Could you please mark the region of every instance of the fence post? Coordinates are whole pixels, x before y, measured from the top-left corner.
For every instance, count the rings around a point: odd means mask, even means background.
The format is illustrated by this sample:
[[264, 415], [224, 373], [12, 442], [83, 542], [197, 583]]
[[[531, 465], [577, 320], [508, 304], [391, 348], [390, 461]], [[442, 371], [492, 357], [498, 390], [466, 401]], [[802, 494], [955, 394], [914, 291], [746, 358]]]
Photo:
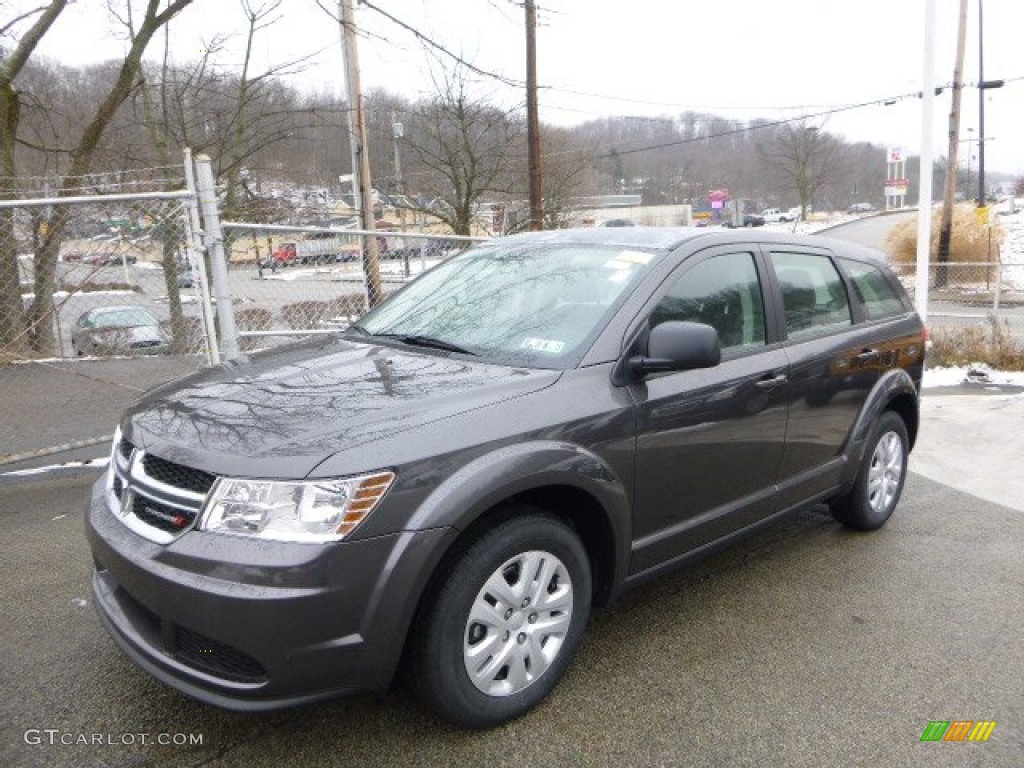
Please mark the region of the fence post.
[[198, 206], [198, 194], [196, 189], [194, 168], [190, 148], [184, 148], [185, 177], [187, 189], [192, 195], [188, 202], [188, 214], [186, 218], [186, 234], [191, 255], [190, 264], [196, 270], [201, 304], [200, 313], [206, 345], [207, 362], [211, 365], [217, 365], [220, 361], [220, 354], [214, 318], [204, 255], [204, 249], [202, 245]]
[[233, 311], [222, 234], [219, 217], [215, 187], [210, 158], [205, 155], [200, 155], [195, 158], [198, 191], [204, 226], [205, 241], [210, 258], [215, 297], [217, 302], [217, 314], [220, 330], [222, 351], [225, 359], [231, 360], [239, 356], [238, 336]]
[[993, 310], [992, 312], [993, 320], [997, 322], [999, 318], [1001, 296], [1002, 278], [1003, 280], [1002, 269], [1001, 252], [997, 244], [996, 255], [996, 275], [995, 288], [993, 300]]

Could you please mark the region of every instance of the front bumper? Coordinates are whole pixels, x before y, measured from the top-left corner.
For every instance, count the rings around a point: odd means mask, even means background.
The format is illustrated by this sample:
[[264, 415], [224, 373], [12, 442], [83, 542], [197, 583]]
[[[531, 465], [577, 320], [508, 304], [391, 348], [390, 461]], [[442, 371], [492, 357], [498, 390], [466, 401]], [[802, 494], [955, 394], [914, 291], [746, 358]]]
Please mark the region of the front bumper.
[[235, 710], [274, 709], [350, 692], [380, 690], [388, 686], [400, 661], [406, 631], [428, 577], [454, 534], [451, 529], [436, 529], [321, 545], [269, 542], [189, 530], [167, 545], [153, 542], [132, 531], [107, 508], [103, 478], [93, 488], [86, 515], [86, 532], [95, 560], [93, 591], [99, 616], [114, 640], [143, 668], [163, 682], [198, 700]]

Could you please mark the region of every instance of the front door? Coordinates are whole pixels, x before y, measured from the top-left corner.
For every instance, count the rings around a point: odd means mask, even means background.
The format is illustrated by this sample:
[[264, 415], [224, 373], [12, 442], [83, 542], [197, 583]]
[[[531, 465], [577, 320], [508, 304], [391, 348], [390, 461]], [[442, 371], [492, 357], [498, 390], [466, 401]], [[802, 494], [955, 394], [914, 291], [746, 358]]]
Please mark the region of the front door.
[[787, 420], [786, 396], [788, 369], [786, 354], [778, 345], [770, 345], [758, 260], [753, 249], [717, 249], [686, 261], [650, 314], [650, 327], [667, 320], [703, 322], [717, 329], [723, 352], [723, 363], [713, 368], [652, 376], [633, 387], [637, 405], [636, 489], [632, 570], [633, 574], [684, 554], [774, 511], [774, 486], [783, 452]]

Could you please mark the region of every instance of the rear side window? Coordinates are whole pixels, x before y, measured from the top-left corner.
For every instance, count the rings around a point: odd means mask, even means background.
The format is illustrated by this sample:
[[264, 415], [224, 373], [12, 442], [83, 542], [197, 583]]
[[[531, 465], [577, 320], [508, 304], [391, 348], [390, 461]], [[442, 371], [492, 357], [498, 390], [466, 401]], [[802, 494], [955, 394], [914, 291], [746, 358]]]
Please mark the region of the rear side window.
[[900, 315], [907, 311], [907, 307], [896, 289], [886, 277], [880, 268], [866, 263], [841, 258], [841, 263], [851, 280], [854, 290], [864, 307], [867, 318], [872, 320]]
[[833, 263], [828, 257], [818, 254], [787, 252], [772, 252], [771, 257], [781, 290], [788, 338], [799, 339], [825, 334], [853, 324], [849, 302], [844, 283]]

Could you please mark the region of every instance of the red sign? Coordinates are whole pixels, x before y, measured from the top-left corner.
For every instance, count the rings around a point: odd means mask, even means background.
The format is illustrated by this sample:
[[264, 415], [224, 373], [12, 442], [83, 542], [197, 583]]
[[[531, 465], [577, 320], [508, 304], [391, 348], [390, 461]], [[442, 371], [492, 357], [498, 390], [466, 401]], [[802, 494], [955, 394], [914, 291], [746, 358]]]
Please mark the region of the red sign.
[[889, 179], [885, 181], [885, 187], [909, 187], [911, 182], [907, 179]]

